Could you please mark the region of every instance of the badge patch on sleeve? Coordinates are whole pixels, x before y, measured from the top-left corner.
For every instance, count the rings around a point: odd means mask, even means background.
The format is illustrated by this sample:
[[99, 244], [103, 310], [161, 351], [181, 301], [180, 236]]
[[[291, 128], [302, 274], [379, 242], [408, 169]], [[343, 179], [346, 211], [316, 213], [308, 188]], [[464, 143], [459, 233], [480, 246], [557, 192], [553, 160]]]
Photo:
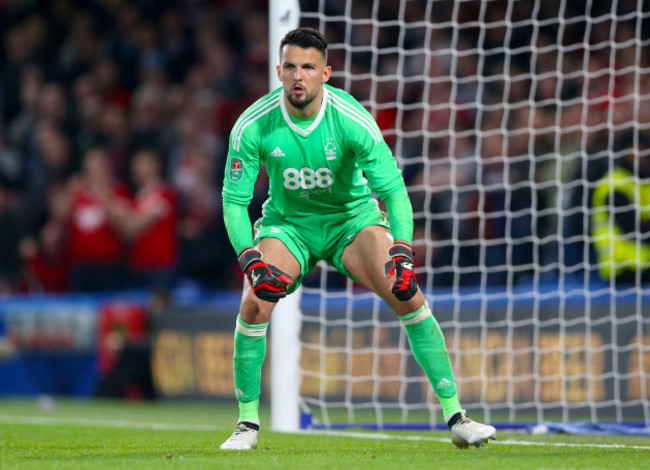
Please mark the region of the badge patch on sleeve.
[[233, 157], [230, 158], [229, 177], [233, 182], [237, 182], [241, 180], [244, 174], [243, 163], [242, 159]]

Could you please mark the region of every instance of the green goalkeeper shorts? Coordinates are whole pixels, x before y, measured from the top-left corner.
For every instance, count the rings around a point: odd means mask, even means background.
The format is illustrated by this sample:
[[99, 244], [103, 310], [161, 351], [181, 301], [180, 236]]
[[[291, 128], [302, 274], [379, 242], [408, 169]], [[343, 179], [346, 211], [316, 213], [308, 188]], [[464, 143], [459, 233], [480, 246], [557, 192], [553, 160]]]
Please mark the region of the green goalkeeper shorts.
[[288, 290], [288, 294], [292, 292], [300, 285], [301, 279], [315, 267], [318, 261], [323, 260], [334, 267], [342, 274], [354, 279], [342, 264], [341, 257], [346, 246], [353, 241], [362, 229], [369, 226], [378, 225], [390, 229], [387, 217], [378, 208], [372, 208], [366, 211], [345, 217], [340, 214], [301, 216], [290, 222], [273, 214], [264, 216], [256, 221], [254, 228], [255, 234], [254, 243], [258, 243], [262, 238], [276, 238], [283, 242], [301, 265], [301, 273]]

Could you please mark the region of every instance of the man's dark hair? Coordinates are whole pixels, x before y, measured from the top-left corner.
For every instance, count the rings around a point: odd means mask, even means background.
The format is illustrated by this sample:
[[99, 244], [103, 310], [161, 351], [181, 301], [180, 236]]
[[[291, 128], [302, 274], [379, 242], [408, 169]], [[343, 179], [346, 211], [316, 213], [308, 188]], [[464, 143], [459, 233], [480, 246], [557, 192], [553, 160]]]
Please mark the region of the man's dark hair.
[[317, 29], [306, 27], [294, 29], [287, 33], [281, 41], [280, 46], [280, 55], [285, 45], [294, 45], [303, 48], [315, 48], [320, 52], [325, 62], [327, 61], [327, 42], [322, 34]]

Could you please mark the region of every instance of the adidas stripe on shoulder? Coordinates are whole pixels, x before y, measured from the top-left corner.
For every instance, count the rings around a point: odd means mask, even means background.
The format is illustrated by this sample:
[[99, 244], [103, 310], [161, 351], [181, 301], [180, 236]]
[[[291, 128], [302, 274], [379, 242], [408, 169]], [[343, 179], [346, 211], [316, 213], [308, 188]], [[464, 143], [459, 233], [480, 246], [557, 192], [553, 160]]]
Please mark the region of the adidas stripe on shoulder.
[[259, 119], [280, 105], [279, 97], [281, 92], [281, 88], [269, 94], [264, 96], [248, 108], [239, 118], [236, 122], [231, 132], [230, 140], [230, 144], [234, 151], [239, 151], [241, 140], [245, 129]]
[[374, 119], [370, 113], [359, 105], [360, 109], [351, 104], [337, 93], [333, 92], [330, 92], [330, 104], [343, 115], [356, 122], [368, 131], [376, 143], [382, 142], [383, 138], [381, 132]]

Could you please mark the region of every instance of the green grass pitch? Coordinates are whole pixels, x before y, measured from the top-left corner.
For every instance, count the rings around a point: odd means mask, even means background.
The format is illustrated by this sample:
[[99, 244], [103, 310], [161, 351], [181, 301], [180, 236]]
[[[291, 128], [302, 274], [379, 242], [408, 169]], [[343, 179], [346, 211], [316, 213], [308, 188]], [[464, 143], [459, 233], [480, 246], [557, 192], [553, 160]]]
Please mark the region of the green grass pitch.
[[[522, 433], [499, 431], [499, 440], [483, 448], [457, 449], [452, 445], [447, 432], [359, 432], [324, 434], [315, 433], [283, 434], [262, 429], [258, 448], [252, 451], [220, 451], [219, 446], [235, 428], [236, 412], [234, 404], [206, 402], [187, 402], [127, 403], [122, 402], [58, 400], [54, 402], [31, 400], [0, 400], [0, 469], [274, 469], [437, 469], [499, 469], [614, 469], [625, 470], [650, 468], [650, 438], [625, 436], [584, 436], [554, 435], [534, 436]], [[261, 424], [269, 423], [268, 410], [264, 410]]]

